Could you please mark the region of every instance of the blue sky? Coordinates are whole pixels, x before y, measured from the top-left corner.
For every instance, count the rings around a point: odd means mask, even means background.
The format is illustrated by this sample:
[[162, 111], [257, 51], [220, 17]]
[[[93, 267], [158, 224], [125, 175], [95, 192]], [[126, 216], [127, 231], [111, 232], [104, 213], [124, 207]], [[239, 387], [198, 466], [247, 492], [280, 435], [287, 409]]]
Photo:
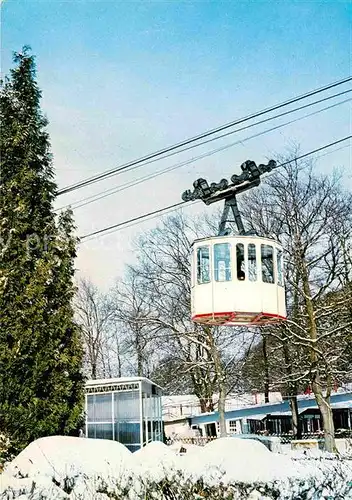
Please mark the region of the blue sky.
[[[12, 52], [29, 43], [37, 57], [39, 84], [43, 91], [42, 106], [50, 121], [49, 126], [58, 182], [61, 187], [206, 130], [346, 76], [352, 73], [352, 4], [347, 1], [320, 2], [316, 1], [204, 1], [140, 2], [5, 0], [2, 5], [2, 23], [1, 44], [2, 72], [6, 73], [11, 65]], [[227, 151], [160, 177], [153, 184], [147, 183], [75, 211], [78, 231], [82, 234], [179, 201], [181, 193], [200, 175], [216, 180], [237, 171], [240, 163], [249, 158], [261, 162], [274, 153], [284, 153], [293, 142], [299, 144], [303, 152], [351, 134], [351, 102], [335, 108], [239, 145]], [[80, 272], [106, 287], [122, 271], [124, 263], [133, 261], [132, 240], [139, 231], [153, 226], [154, 221], [82, 244], [77, 262]], [[59, 199], [59, 206], [147, 174], [176, 161], [172, 160], [142, 168]], [[347, 183], [352, 151], [346, 148], [320, 159], [316, 167], [327, 173], [335, 166], [345, 168]], [[244, 138], [267, 127], [262, 126], [234, 136], [232, 140]], [[194, 207], [186, 213], [198, 213], [203, 207]], [[203, 148], [200, 152], [213, 148], [216, 144]]]

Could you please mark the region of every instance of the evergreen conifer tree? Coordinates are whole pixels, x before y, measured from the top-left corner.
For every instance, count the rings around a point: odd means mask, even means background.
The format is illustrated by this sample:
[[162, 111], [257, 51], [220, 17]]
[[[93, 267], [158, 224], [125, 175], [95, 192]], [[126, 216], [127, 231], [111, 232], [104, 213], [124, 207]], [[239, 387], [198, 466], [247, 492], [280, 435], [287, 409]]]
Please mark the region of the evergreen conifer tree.
[[49, 435], [75, 433], [81, 421], [83, 410], [83, 388], [84, 382], [81, 370], [83, 353], [80, 330], [74, 322], [71, 303], [74, 292], [73, 280], [76, 240], [73, 235], [74, 229], [71, 211], [65, 212], [57, 219], [53, 207], [56, 190], [49, 139], [46, 129], [47, 121], [40, 109], [41, 93], [37, 84], [34, 58], [27, 47], [14, 56], [15, 67], [10, 71], [10, 76], [1, 82], [0, 97], [1, 136], [0, 141], [1, 162], [0, 167], [0, 433], [8, 436], [16, 452], [36, 438]]

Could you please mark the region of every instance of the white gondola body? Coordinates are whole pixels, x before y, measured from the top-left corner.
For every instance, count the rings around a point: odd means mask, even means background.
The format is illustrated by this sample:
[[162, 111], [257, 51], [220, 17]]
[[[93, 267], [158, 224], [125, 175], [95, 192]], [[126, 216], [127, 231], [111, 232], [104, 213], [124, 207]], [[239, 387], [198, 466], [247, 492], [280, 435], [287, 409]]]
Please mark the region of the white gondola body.
[[196, 240], [193, 244], [191, 272], [192, 270], [192, 321], [202, 324], [234, 326], [245, 325], [258, 325], [271, 323], [286, 319], [285, 294], [283, 275], [283, 254], [281, 245], [272, 239], [253, 236], [218, 236]]

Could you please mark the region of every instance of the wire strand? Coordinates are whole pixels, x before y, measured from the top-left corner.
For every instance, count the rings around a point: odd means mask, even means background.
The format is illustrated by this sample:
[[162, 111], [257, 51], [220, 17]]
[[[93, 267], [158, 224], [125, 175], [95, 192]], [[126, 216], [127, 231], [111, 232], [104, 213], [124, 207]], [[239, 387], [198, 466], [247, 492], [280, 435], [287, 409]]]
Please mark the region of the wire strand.
[[115, 229], [126, 224], [135, 222], [140, 220], [141, 219], [145, 219], [149, 217], [150, 216], [157, 215], [167, 210], [168, 211], [179, 208], [181, 205], [185, 205], [185, 202], [182, 201], [172, 205], [144, 214], [120, 223], [112, 225], [107, 227], [93, 232], [80, 238], [80, 240], [90, 237], [95, 236], [112, 229]]
[[[159, 215], [160, 213], [170, 211], [180, 207], [188, 205], [192, 203], [195, 203], [199, 200], [192, 202], [180, 202], [133, 218], [95, 231], [80, 237], [80, 241], [86, 240], [94, 236], [97, 236], [108, 231], [117, 230], [122, 227], [132, 223], [138, 222], [147, 218], [151, 216]], [[291, 159], [276, 166], [275, 168], [277, 168], [288, 165], [293, 161], [297, 161], [307, 157], [324, 150], [328, 148], [346, 141], [352, 139], [352, 134], [341, 139], [339, 139], [333, 142], [320, 147]]]
[[227, 129], [281, 108], [338, 86], [347, 83], [352, 80], [352, 76], [350, 76], [322, 87], [313, 90], [285, 101], [281, 103], [262, 110], [238, 119], [221, 126], [212, 129], [193, 137], [157, 151], [144, 156], [138, 159], [121, 165], [115, 168], [68, 186], [58, 191], [57, 196], [71, 192], [102, 180], [124, 170], [136, 165], [157, 157], [186, 145], [193, 143]]
[[[71, 204], [58, 208], [57, 211], [63, 210], [70, 207], [74, 210], [83, 207], [112, 195], [126, 190], [142, 183], [153, 179], [182, 167], [187, 166], [199, 160], [206, 158], [230, 148], [266, 134], [289, 125], [331, 109], [351, 101], [352, 99], [347, 99], [331, 105], [276, 126], [257, 133], [240, 140], [226, 144], [220, 147], [191, 158], [182, 162], [179, 162], [168, 167], [151, 174], [146, 175], [116, 187], [116, 186], [79, 200]], [[352, 92], [351, 88], [348, 92]]]

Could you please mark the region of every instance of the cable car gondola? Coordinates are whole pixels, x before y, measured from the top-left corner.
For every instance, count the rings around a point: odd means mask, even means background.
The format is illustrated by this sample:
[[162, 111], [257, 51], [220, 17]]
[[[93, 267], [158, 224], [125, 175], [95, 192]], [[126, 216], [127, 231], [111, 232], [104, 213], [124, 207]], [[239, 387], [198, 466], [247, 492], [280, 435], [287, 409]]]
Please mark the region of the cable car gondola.
[[[261, 174], [275, 168], [275, 162], [271, 161], [266, 165], [257, 166], [253, 161], [247, 161], [241, 166], [243, 174], [232, 176], [230, 185], [224, 178], [219, 184], [209, 184], [202, 178], [194, 182], [194, 192], [186, 191], [182, 197], [184, 201], [200, 199], [208, 205], [221, 200], [225, 200], [225, 205], [217, 236], [198, 239], [192, 244], [191, 273], [191, 298], [192, 320], [198, 324], [235, 326], [244, 325], [253, 326], [271, 323], [286, 319], [285, 294], [283, 274], [283, 249], [277, 241], [245, 231], [237, 205], [236, 195], [259, 184]], [[230, 208], [234, 216], [239, 235], [230, 235], [226, 225]]]

